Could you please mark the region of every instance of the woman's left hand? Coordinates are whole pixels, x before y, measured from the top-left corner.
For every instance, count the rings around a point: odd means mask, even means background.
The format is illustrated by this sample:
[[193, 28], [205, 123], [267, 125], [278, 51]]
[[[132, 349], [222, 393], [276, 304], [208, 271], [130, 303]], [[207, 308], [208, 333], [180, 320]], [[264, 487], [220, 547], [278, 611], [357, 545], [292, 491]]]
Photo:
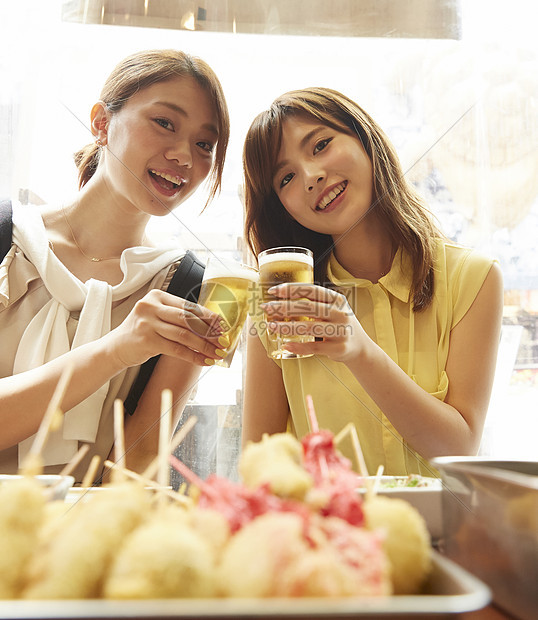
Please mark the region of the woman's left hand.
[[[270, 294], [279, 299], [262, 304], [268, 320], [269, 330], [282, 336], [307, 335], [315, 336], [317, 341], [308, 343], [286, 343], [283, 347], [293, 353], [324, 355], [336, 361], [347, 362], [360, 357], [369, 338], [343, 295], [333, 290], [313, 284], [285, 283], [270, 289]], [[309, 320], [303, 320], [306, 316]]]

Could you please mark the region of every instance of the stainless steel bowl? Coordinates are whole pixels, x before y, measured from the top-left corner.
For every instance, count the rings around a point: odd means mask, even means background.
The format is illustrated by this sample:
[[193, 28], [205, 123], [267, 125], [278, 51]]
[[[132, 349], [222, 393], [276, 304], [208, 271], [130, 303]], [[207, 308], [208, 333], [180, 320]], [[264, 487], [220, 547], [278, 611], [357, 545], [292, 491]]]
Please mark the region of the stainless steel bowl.
[[446, 555], [487, 583], [493, 592], [493, 599], [498, 605], [517, 617], [526, 620], [535, 620], [538, 615], [538, 461], [494, 460], [482, 457], [440, 457], [432, 460], [432, 464], [440, 472], [443, 483], [442, 499], [444, 543]]

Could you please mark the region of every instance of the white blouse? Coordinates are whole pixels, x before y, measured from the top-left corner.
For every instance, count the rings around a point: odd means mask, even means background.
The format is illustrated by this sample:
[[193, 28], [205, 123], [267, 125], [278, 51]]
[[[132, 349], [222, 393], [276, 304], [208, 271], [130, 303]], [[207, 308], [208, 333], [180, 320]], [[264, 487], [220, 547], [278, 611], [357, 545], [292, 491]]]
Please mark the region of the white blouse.
[[[13, 204], [13, 245], [0, 266], [0, 336], [2, 352], [0, 359], [0, 377], [10, 376], [39, 366], [77, 347], [100, 338], [122, 322], [138, 300], [153, 288], [161, 288], [171, 267], [185, 254], [171, 243], [159, 248], [134, 247], [123, 251], [120, 261], [123, 278], [119, 284], [113, 286], [103, 281], [91, 279], [83, 283], [69, 271], [51, 250], [41, 215], [38, 207]], [[81, 442], [103, 445], [99, 451], [105, 459], [113, 443], [111, 416], [114, 398], [126, 396], [138, 369], [132, 368], [115, 377], [86, 399], [65, 414], [62, 427], [50, 434], [42, 454], [45, 466], [64, 465], [75, 455]], [[16, 471], [12, 449], [0, 451], [0, 472]], [[34, 440], [34, 435], [18, 445], [18, 463], [23, 460]], [[103, 432], [107, 437], [99, 437]]]

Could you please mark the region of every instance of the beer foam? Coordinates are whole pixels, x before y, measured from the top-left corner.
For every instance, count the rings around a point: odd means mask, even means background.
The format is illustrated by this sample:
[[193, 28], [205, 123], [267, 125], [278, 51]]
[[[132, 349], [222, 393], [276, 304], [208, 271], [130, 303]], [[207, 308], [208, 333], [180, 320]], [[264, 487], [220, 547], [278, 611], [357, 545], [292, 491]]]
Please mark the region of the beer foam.
[[250, 268], [234, 261], [226, 259], [213, 259], [207, 263], [203, 279], [204, 281], [217, 278], [237, 278], [249, 280], [253, 282], [257, 282], [259, 277], [255, 268]]
[[313, 268], [313, 257], [310, 255], [302, 253], [288, 252], [280, 252], [278, 253], [270, 254], [259, 256], [258, 261], [260, 267], [267, 264], [278, 261], [285, 261], [300, 262], [305, 264]]

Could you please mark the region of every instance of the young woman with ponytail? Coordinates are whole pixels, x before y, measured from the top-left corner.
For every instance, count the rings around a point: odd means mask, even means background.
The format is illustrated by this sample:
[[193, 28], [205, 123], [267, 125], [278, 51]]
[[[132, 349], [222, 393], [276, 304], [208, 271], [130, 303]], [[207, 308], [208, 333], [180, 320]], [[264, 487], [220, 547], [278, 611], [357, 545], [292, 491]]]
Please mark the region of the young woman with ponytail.
[[127, 466], [141, 471], [156, 452], [161, 389], [172, 388], [176, 416], [181, 412], [202, 367], [219, 358], [219, 328], [215, 314], [164, 291], [185, 252], [171, 244], [153, 247], [144, 233], [150, 216], [164, 216], [178, 207], [208, 178], [210, 188], [208, 202], [219, 190], [229, 134], [229, 116], [222, 88], [214, 72], [203, 60], [172, 49], [138, 52], [119, 63], [107, 80], [98, 101], [91, 109], [90, 120], [94, 141], [74, 155], [79, 172], [79, 191], [71, 202], [38, 206], [13, 205], [13, 243], [0, 268], [0, 429], [0, 473], [15, 473], [24, 459], [63, 370], [70, 366], [73, 373], [60, 408], [66, 412], [61, 426], [50, 436], [43, 453], [45, 473], [57, 473], [74, 455], [82, 443], [90, 444], [90, 451], [75, 473], [80, 479], [94, 453], [106, 460], [113, 445], [113, 401], [125, 398], [143, 361], [160, 354], [159, 361], [134, 414], [125, 421]]

